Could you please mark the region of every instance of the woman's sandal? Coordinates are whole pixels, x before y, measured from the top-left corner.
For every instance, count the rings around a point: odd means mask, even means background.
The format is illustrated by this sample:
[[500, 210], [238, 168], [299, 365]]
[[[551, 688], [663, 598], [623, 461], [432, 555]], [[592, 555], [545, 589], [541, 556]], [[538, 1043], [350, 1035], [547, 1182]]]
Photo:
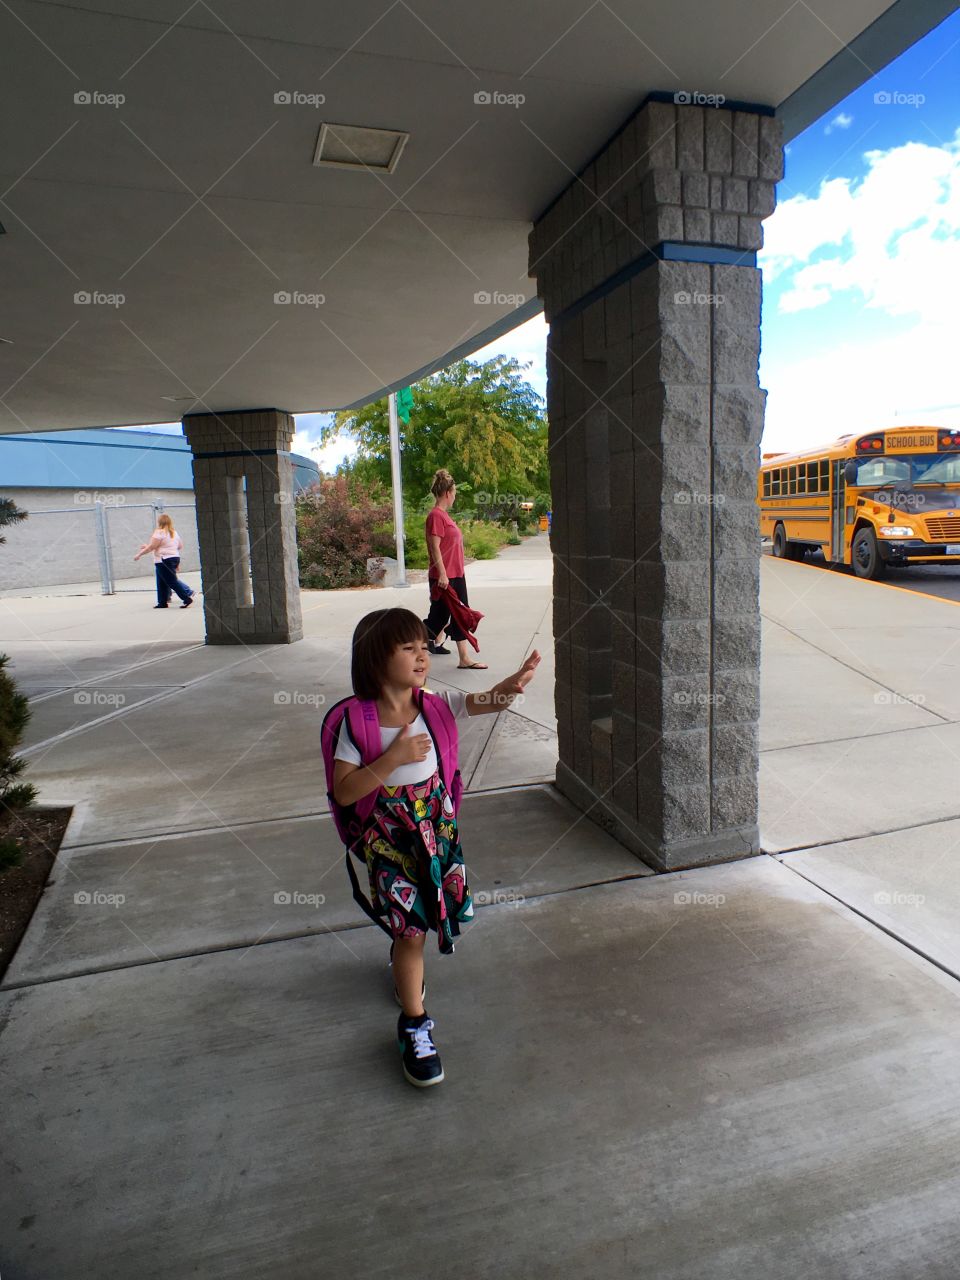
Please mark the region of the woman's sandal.
[[458, 669], [468, 670], [475, 669], [488, 669], [488, 664], [480, 662], [474, 662], [466, 664], [458, 664]]

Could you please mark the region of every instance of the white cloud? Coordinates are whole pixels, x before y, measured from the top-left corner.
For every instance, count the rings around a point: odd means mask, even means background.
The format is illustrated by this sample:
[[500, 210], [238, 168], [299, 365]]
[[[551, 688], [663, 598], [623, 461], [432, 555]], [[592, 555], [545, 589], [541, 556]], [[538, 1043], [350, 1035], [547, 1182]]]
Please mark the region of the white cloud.
[[473, 361], [482, 362], [496, 355], [504, 355], [517, 358], [521, 364], [530, 365], [523, 375], [543, 398], [546, 393], [546, 370], [545, 357], [548, 328], [542, 312], [469, 357]]
[[829, 135], [836, 129], [848, 129], [853, 123], [854, 117], [844, 112], [840, 112], [825, 126], [824, 131], [825, 135]]
[[319, 449], [318, 445], [321, 427], [330, 421], [332, 415], [325, 413], [312, 413], [294, 416], [296, 429], [291, 448], [293, 453], [298, 453], [315, 461], [324, 474], [332, 474], [340, 463], [355, 454], [357, 449], [356, 443], [351, 437], [341, 436]]
[[780, 297], [779, 308], [784, 314], [819, 307], [842, 294], [894, 316], [915, 315], [930, 323], [946, 323], [955, 317], [960, 286], [960, 130], [956, 140], [941, 147], [912, 142], [887, 150], [866, 153], [868, 172], [861, 180], [838, 178], [823, 183], [815, 199], [801, 195], [785, 200], [765, 225], [765, 246], [759, 257], [766, 284], [792, 273], [792, 279]]
[[[769, 391], [763, 450], [803, 448], [823, 443], [845, 432], [907, 422], [960, 426], [960, 393], [956, 381], [957, 311], [960, 304], [960, 130], [956, 139], [942, 146], [913, 142], [865, 155], [868, 171], [861, 180], [838, 178], [824, 182], [815, 198], [799, 196], [786, 200], [766, 223], [766, 245], [759, 258], [767, 287], [775, 280], [779, 287], [778, 314], [785, 315], [826, 308], [822, 318], [835, 342], [818, 341], [816, 351], [778, 349], [780, 329], [775, 315], [767, 315], [762, 377]], [[869, 337], [862, 332], [869, 312]]]
[[842, 434], [897, 425], [931, 424], [960, 427], [960, 398], [955, 375], [955, 333], [945, 327], [917, 328], [882, 340], [857, 341], [855, 336], [823, 352], [792, 358], [788, 352], [761, 373], [768, 395], [763, 451], [794, 450], [826, 444]]

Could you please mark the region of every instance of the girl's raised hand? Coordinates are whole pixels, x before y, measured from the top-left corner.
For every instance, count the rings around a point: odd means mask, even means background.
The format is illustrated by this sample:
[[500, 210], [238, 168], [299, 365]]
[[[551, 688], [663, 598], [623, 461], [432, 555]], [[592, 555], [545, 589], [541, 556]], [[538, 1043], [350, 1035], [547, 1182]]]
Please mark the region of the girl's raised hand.
[[537, 667], [541, 661], [541, 657], [538, 651], [534, 650], [524, 662], [519, 670], [511, 679], [515, 679], [519, 684], [521, 690], [529, 683], [535, 673]]
[[521, 694], [532, 678], [541, 660], [539, 652], [535, 650], [526, 659], [519, 670], [498, 683], [494, 688], [495, 700], [498, 705], [510, 705], [515, 698]]

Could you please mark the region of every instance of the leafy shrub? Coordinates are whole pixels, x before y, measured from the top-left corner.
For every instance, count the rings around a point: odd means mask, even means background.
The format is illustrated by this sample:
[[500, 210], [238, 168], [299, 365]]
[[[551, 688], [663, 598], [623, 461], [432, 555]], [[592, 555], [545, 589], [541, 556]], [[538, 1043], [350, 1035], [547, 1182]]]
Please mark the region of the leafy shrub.
[[[27, 762], [13, 754], [31, 717], [27, 697], [17, 692], [13, 681], [4, 669], [9, 660], [6, 655], [0, 655], [0, 817], [30, 806], [36, 798], [36, 789], [31, 784], [20, 782], [19, 777]], [[0, 870], [20, 862], [22, 855], [19, 842], [13, 838], [0, 835]]]
[[[486, 521], [453, 514], [463, 534], [465, 557], [480, 560], [494, 559], [500, 548], [509, 542], [512, 531]], [[407, 567], [413, 569], [427, 569], [429, 564], [425, 533], [425, 511], [409, 511], [405, 511], [405, 562]], [[396, 556], [392, 519], [378, 529], [375, 539], [375, 550], [370, 554]]]
[[[427, 569], [429, 560], [425, 536], [425, 514], [405, 509], [404, 521], [405, 535], [404, 551], [406, 567], [412, 569]], [[376, 549], [372, 554], [396, 557], [396, 549], [391, 508], [390, 519], [378, 528], [375, 535], [375, 543]]]
[[385, 553], [377, 529], [390, 519], [392, 508], [386, 491], [376, 482], [364, 484], [347, 476], [327, 477], [299, 495], [296, 502], [299, 578], [302, 587], [325, 589], [364, 585], [368, 582], [367, 559]]
[[[0, 817], [33, 804], [37, 793], [33, 785], [17, 781], [27, 763], [14, 755], [30, 716], [28, 699], [17, 692], [14, 682], [4, 669], [9, 659], [6, 655], [0, 655]], [[18, 864], [23, 857], [19, 842], [11, 837], [0, 836], [0, 870]], [[27, 512], [18, 508], [12, 499], [0, 498], [0, 528], [27, 519]], [[0, 545], [6, 541], [0, 534]]]
[[[336, 474], [298, 495], [296, 506], [300, 586], [308, 588], [331, 589], [367, 584], [367, 558], [396, 556], [392, 503], [386, 489], [377, 481], [348, 474]], [[518, 545], [520, 541], [509, 520], [502, 525], [458, 513], [453, 514], [463, 533], [465, 557], [480, 560], [493, 559], [503, 545]], [[405, 563], [409, 569], [426, 569], [430, 565], [425, 534], [425, 519], [433, 498], [405, 509]]]
[[477, 560], [487, 560], [495, 558], [501, 546], [505, 545], [508, 540], [507, 531], [494, 524], [483, 521], [469, 520], [462, 522], [461, 527], [463, 534], [465, 556], [471, 557]]

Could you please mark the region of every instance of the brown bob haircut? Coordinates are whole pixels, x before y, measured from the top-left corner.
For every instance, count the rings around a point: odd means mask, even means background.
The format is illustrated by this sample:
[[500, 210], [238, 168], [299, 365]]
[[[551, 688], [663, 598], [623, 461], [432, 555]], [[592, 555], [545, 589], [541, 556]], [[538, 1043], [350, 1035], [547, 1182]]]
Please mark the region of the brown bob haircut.
[[403, 644], [418, 641], [428, 642], [428, 634], [422, 620], [410, 610], [398, 607], [371, 612], [360, 620], [353, 634], [351, 674], [354, 693], [360, 699], [375, 700], [380, 697], [386, 667], [395, 650]]

